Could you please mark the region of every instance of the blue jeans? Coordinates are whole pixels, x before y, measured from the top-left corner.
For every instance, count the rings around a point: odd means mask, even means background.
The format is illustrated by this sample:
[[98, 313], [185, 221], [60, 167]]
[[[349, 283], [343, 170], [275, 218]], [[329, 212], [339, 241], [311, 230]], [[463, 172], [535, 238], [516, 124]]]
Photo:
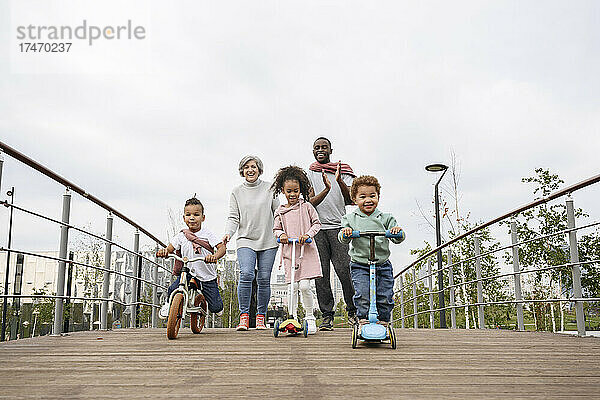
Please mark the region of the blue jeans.
[[277, 250], [277, 248], [268, 249], [260, 251], [256, 251], [246, 247], [237, 248], [237, 253], [240, 270], [240, 277], [238, 285], [238, 300], [241, 313], [249, 313], [251, 299], [252, 285], [255, 275], [255, 267], [258, 266], [257, 276], [257, 314], [266, 315], [267, 308], [271, 294], [270, 279], [271, 281], [271, 273]]
[[[209, 311], [213, 313], [217, 313], [223, 310], [224, 307], [217, 282], [217, 279], [212, 279], [214, 280], [204, 282], [200, 282], [201, 286], [201, 292], [204, 296], [207, 302]], [[172, 292], [179, 286], [181, 275], [179, 275], [175, 281], [169, 286], [167, 294], [167, 299], [169, 299]], [[192, 276], [192, 275], [188, 273], [187, 275], [188, 286]], [[199, 280], [196, 278], [197, 282]]]
[[[378, 320], [382, 321], [389, 322], [394, 303], [393, 296], [393, 270], [391, 262], [388, 260], [383, 263], [376, 266], [376, 304], [378, 315]], [[369, 265], [350, 262], [350, 267], [352, 280], [355, 292], [353, 299], [355, 305], [357, 309], [357, 316], [361, 319], [368, 319], [369, 308], [370, 304], [370, 278]]]

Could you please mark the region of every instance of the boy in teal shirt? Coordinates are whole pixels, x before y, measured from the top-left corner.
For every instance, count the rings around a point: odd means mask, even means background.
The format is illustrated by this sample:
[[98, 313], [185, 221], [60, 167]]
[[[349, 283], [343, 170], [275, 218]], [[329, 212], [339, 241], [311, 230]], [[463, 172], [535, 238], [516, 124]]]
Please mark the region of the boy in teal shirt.
[[[392, 234], [398, 234], [402, 229], [398, 227], [395, 219], [390, 213], [383, 213], [377, 209], [381, 187], [377, 179], [372, 176], [362, 176], [353, 180], [351, 188], [351, 196], [358, 208], [354, 211], [343, 216], [341, 221], [342, 227], [338, 235], [339, 241], [346, 244], [352, 242], [349, 252], [351, 259], [350, 264], [351, 276], [355, 291], [353, 298], [360, 324], [368, 324], [369, 296], [369, 269], [368, 260], [370, 252], [370, 241], [368, 237], [351, 238], [352, 231], [383, 231], [390, 230]], [[404, 240], [405, 234], [400, 238], [375, 237], [376, 275], [376, 300], [378, 315], [378, 323], [385, 325], [389, 323], [394, 303], [393, 298], [393, 268], [390, 260], [389, 240], [398, 244]]]

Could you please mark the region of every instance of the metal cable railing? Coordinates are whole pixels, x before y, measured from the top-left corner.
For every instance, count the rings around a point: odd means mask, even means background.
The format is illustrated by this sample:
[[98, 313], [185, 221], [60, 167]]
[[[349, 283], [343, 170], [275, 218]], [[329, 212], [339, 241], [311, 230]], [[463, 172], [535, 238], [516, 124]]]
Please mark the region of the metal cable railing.
[[87, 231], [83, 229], [57, 220], [43, 215], [16, 205], [8, 203], [8, 201], [3, 201], [5, 202], [0, 203], [6, 207], [11, 207], [15, 209], [23, 212], [68, 228], [72, 230], [77, 231], [101, 241], [111, 244], [113, 246], [120, 248], [130, 254], [138, 256], [149, 263], [155, 265], [159, 268], [167, 272], [170, 272], [170, 269], [165, 268], [164, 266], [147, 257], [140, 253], [135, 253], [134, 251], [127, 248], [111, 240], [109, 240], [103, 237]]
[[[65, 187], [61, 220], [56, 219], [24, 207], [14, 204], [14, 189], [6, 193], [12, 198], [1, 202], [9, 211], [10, 219], [8, 235], [8, 245], [0, 247], [0, 252], [6, 253], [6, 271], [4, 275], [4, 290], [0, 297], [4, 299], [3, 306], [2, 340], [5, 339], [7, 312], [7, 300], [12, 299], [14, 308], [19, 309], [20, 303], [15, 303], [16, 299], [27, 298], [36, 300], [43, 299], [54, 299], [53, 334], [61, 334], [63, 330], [65, 301], [101, 302], [98, 314], [100, 329], [108, 329], [109, 311], [116, 311], [113, 305], [119, 305], [127, 309], [121, 311], [124, 317], [128, 312], [130, 326], [136, 327], [141, 305], [151, 308], [151, 323], [154, 328], [158, 325], [158, 292], [168, 289], [163, 280], [169, 278], [171, 269], [165, 267], [165, 262], [160, 263], [144, 254], [140, 249], [140, 232], [156, 245], [165, 248], [165, 244], [147, 230], [122, 213], [70, 181], [0, 141], [0, 185], [1, 187], [3, 165], [2, 152]], [[11, 248], [13, 214], [14, 210], [59, 225], [61, 232], [58, 256]], [[24, 263], [11, 265], [11, 253], [32, 258], [49, 260], [58, 263], [55, 279], [52, 283], [55, 288], [55, 294], [21, 293], [21, 283], [17, 291], [17, 274], [22, 281]], [[69, 223], [71, 208], [71, 192], [74, 192], [108, 212], [105, 235], [99, 235]], [[67, 259], [69, 231], [81, 233], [104, 245], [104, 258], [99, 253], [95, 255], [99, 262], [92, 263], [73, 260], [71, 256]], [[66, 268], [74, 266], [104, 274], [101, 280], [98, 276], [93, 284], [97, 291], [102, 286], [100, 295], [70, 295], [70, 288], [77, 290], [77, 283], [69, 283], [65, 295], [65, 282], [68, 278]], [[135, 230], [133, 248], [129, 248], [112, 240], [113, 216], [117, 217]], [[130, 273], [117, 270], [116, 265], [112, 263], [113, 247], [121, 250], [132, 258], [125, 257], [121, 268], [131, 267]], [[15, 287], [10, 294], [8, 285], [11, 268], [15, 274]], [[151, 296], [151, 302], [145, 301], [141, 297], [144, 284], [147, 295]], [[83, 249], [79, 252], [87, 253], [90, 249]], [[130, 296], [130, 301], [124, 300], [124, 296]], [[117, 282], [117, 277], [123, 281]]]
[[[592, 185], [600, 181], [600, 174], [588, 179], [518, 208], [472, 229], [425, 253], [394, 276], [398, 281], [395, 297], [401, 296], [394, 309], [400, 309], [400, 317], [396, 311], [393, 322], [400, 322], [405, 328], [407, 318], [413, 318], [413, 328], [419, 328], [418, 316], [429, 313], [429, 327], [435, 328], [434, 314], [441, 315], [451, 311], [451, 328], [457, 328], [456, 310], [464, 310], [466, 327], [470, 328], [468, 310], [477, 309], [477, 322], [473, 321], [477, 328], [485, 328], [485, 306], [493, 306], [512, 305], [517, 307], [516, 325], [518, 330], [524, 330], [523, 305], [529, 303], [574, 303], [578, 334], [585, 335], [585, 324], [583, 304], [600, 301], [599, 297], [586, 297], [582, 295], [580, 266], [600, 263], [600, 259], [579, 261], [577, 232], [600, 225], [598, 221], [575, 227], [575, 215], [571, 193]], [[517, 237], [517, 226], [514, 220], [510, 222], [511, 244], [494, 248], [488, 251], [481, 252], [481, 238], [476, 235], [483, 229], [553, 200], [568, 195], [566, 203], [567, 228], [519, 241]], [[567, 268], [571, 270], [572, 289], [567, 291], [561, 289], [560, 294], [568, 293], [569, 297], [561, 298], [547, 297], [542, 299], [534, 298], [524, 299], [521, 287], [521, 275], [537, 273], [546, 273]], [[551, 239], [562, 235], [568, 235], [570, 261], [555, 265], [543, 265], [521, 270], [519, 249], [536, 242]], [[512, 250], [513, 272], [498, 273], [482, 277], [482, 260], [508, 250]], [[511, 276], [514, 282], [514, 298], [484, 300], [484, 284], [490, 284]], [[462, 240], [473, 240], [476, 255], [456, 260], [452, 252], [452, 245], [457, 245]], [[448, 252], [446, 265], [431, 272], [431, 257], [435, 256], [445, 248]], [[440, 274], [449, 282], [434, 290], [432, 281], [434, 276]], [[464, 267], [475, 263], [475, 279], [466, 279]], [[433, 295], [448, 296], [450, 304], [434, 304]], [[417, 275], [417, 270], [427, 261], [429, 270]], [[458, 267], [462, 276], [457, 284], [454, 270]], [[458, 299], [456, 295], [459, 288], [462, 294]], [[412, 312], [404, 310], [412, 304]], [[429, 297], [429, 304], [422, 302]], [[475, 294], [478, 300], [471, 300]], [[440, 326], [445, 318], [440, 318]], [[472, 286], [476, 286], [475, 293]]]

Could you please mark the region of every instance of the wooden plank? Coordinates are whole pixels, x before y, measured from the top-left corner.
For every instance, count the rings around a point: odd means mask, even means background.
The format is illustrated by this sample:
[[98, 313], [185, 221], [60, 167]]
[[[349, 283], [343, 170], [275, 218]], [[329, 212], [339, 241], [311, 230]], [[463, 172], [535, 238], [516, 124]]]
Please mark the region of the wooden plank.
[[122, 329], [108, 332], [80, 332], [61, 337], [43, 337], [0, 343], [0, 399], [29, 398], [46, 398], [101, 399], [218, 397], [223, 398], [279, 397], [318, 398], [348, 398], [413, 399], [439, 397], [448, 399], [483, 398], [526, 398], [537, 399], [570, 398], [600, 398], [600, 339], [543, 333], [490, 330], [397, 330], [398, 349], [393, 350], [387, 345], [350, 348], [350, 329], [338, 329], [307, 337], [273, 337], [270, 331], [237, 332], [227, 329], [208, 329], [200, 335], [194, 335], [186, 328], [175, 341], [167, 340], [163, 329]]

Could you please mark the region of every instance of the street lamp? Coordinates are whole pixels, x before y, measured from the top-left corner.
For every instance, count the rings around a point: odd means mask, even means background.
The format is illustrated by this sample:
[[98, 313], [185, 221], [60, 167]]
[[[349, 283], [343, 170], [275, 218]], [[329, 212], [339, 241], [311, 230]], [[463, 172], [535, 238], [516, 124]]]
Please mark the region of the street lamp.
[[[428, 172], [443, 172], [435, 185], [435, 204], [436, 226], [436, 238], [437, 248], [441, 245], [440, 217], [439, 212], [439, 197], [438, 186], [449, 167], [440, 163], [427, 165], [425, 168]], [[441, 250], [437, 250], [438, 276], [439, 303], [440, 309], [440, 328], [446, 328], [444, 292], [442, 265], [442, 255]]]

